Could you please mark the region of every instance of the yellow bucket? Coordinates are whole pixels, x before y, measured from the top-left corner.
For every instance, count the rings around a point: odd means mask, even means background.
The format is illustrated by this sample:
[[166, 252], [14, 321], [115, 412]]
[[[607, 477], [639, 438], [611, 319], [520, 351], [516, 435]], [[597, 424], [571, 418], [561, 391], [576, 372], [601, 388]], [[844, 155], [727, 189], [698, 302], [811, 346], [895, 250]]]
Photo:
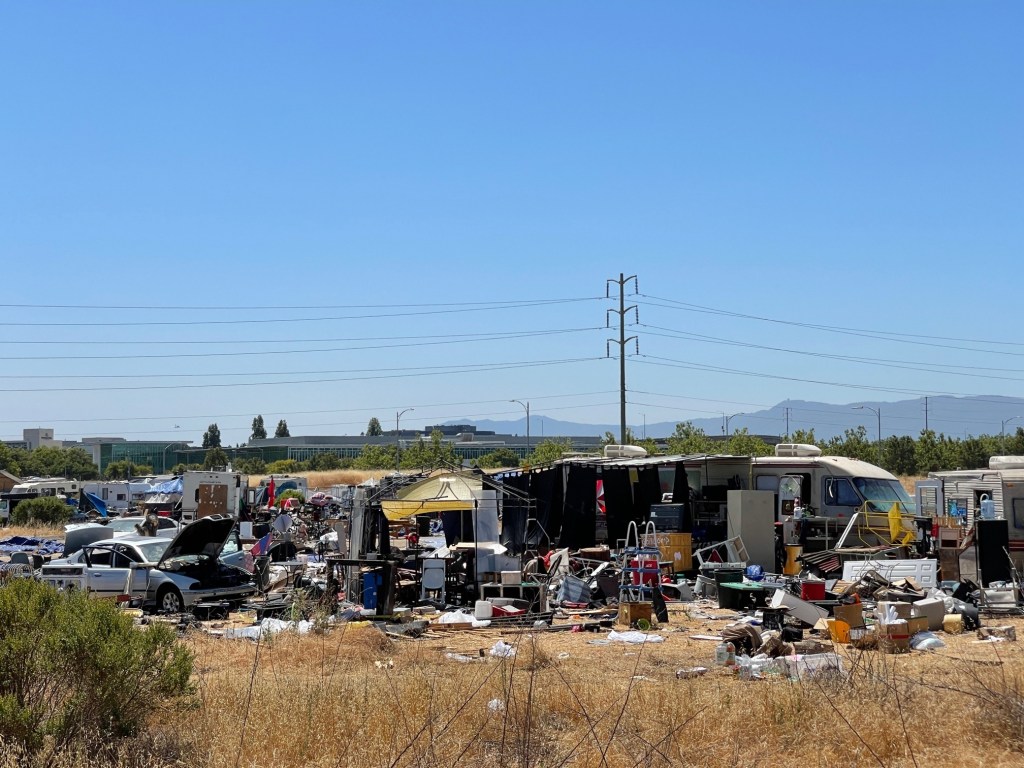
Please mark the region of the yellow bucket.
[[845, 621], [834, 619], [828, 619], [826, 622], [832, 641], [841, 644], [846, 644], [850, 642], [850, 625]]

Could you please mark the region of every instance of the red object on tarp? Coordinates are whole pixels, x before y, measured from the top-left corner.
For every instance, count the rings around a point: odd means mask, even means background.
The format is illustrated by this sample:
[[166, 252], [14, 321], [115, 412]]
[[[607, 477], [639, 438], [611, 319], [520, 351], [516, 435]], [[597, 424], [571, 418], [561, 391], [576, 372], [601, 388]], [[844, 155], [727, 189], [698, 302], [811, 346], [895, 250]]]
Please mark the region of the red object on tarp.
[[268, 499], [267, 506], [273, 506], [275, 499], [275, 488], [276, 490], [275, 482], [273, 477], [271, 477], [267, 487]]
[[800, 599], [811, 601], [825, 599], [825, 581], [802, 581]]

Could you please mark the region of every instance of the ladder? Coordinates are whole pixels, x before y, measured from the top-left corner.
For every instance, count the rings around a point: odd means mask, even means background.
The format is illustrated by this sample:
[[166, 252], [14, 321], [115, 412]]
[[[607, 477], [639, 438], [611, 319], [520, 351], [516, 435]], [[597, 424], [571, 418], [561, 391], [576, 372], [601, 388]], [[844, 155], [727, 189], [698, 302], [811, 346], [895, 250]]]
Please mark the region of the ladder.
[[620, 579], [619, 603], [643, 603], [652, 601], [654, 589], [660, 589], [660, 569], [659, 565], [660, 551], [658, 547], [654, 521], [647, 521], [642, 535], [636, 521], [630, 521], [627, 531], [625, 545], [622, 551], [623, 563]]

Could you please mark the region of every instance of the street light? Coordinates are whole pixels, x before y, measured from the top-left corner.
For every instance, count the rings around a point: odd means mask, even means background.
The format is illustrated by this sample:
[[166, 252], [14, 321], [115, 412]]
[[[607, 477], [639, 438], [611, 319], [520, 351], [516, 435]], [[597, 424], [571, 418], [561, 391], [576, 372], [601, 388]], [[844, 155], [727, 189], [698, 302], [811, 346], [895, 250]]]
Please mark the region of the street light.
[[1005, 427], [1008, 422], [1021, 418], [1020, 416], [1014, 416], [1002, 421], [1001, 424], [1001, 450], [1005, 451]]
[[416, 410], [410, 407], [396, 413], [396, 473], [400, 473], [400, 432], [399, 425], [401, 416], [410, 411]]
[[741, 412], [742, 413], [736, 413], [727, 416], [723, 413], [724, 419], [724, 428], [723, 432], [728, 438], [729, 432], [729, 423], [731, 419], [746, 414]]
[[860, 406], [855, 406], [854, 409], [861, 410], [870, 410], [876, 414], [878, 427], [877, 428], [878, 452], [878, 462], [880, 467], [882, 464], [882, 444], [881, 431], [880, 408], [877, 409], [869, 406], [862, 405]]
[[179, 442], [172, 442], [164, 447], [162, 451], [162, 472], [167, 474], [167, 450], [171, 447], [175, 445], [179, 445]]
[[526, 416], [526, 454], [530, 455], [530, 406], [528, 401], [525, 403], [519, 400], [514, 399], [509, 402], [517, 403], [525, 408]]

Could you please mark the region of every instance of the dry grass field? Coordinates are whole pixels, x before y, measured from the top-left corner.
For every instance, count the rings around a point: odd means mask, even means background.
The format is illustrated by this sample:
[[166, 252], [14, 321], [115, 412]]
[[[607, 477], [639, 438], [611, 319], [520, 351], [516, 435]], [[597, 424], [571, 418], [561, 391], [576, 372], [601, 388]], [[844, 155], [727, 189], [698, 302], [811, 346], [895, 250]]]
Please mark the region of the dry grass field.
[[[723, 626], [676, 611], [661, 632], [666, 642], [646, 645], [591, 644], [606, 634], [478, 630], [412, 640], [392, 641], [371, 627], [354, 624], [323, 634], [276, 636], [260, 643], [191, 633], [186, 640], [196, 653], [196, 692], [194, 700], [152, 715], [150, 733], [123, 749], [118, 765], [315, 768], [341, 766], [483, 766], [512, 768], [570, 766], [872, 766], [1020, 766], [1024, 760], [1024, 657], [1018, 643], [976, 644], [973, 634], [947, 636], [945, 650], [897, 655], [839, 647], [847, 668], [842, 676], [797, 682], [781, 679], [742, 681], [724, 669], [712, 667], [704, 677], [679, 680], [674, 673], [682, 666], [709, 665], [715, 643], [688, 637]], [[487, 651], [500, 638], [517, 647], [514, 659], [495, 659]], [[52, 768], [97, 764], [69, 754], [48, 763]], [[445, 657], [454, 652], [475, 660], [462, 662]], [[1, 758], [2, 768], [20, 763]], [[1022, 633], [1024, 621], [1013, 620]]]

